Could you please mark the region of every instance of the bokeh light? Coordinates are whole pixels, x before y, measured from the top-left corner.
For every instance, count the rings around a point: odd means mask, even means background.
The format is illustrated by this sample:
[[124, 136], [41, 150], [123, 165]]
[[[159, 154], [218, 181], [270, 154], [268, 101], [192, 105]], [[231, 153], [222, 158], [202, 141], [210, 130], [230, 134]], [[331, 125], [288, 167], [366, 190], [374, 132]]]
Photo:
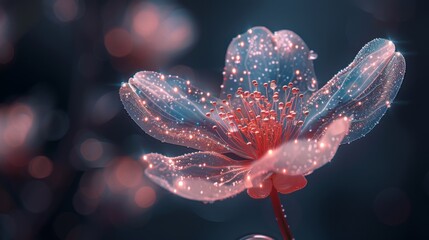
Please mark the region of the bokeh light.
[[120, 111], [122, 107], [119, 100], [117, 96], [117, 92], [115, 91], [111, 91], [113, 92], [108, 92], [103, 94], [97, 99], [96, 100], [90, 112], [92, 121], [96, 124], [102, 124], [107, 122], [114, 118]]
[[152, 206], [155, 203], [156, 199], [156, 194], [154, 190], [151, 187], [147, 186], [143, 186], [136, 191], [135, 195], [134, 200], [137, 206], [143, 208], [148, 208]]
[[159, 67], [169, 62], [193, 44], [197, 35], [193, 21], [189, 13], [184, 9], [170, 2], [146, 1], [132, 1], [123, 16], [123, 21], [111, 27], [106, 33], [104, 39], [104, 43], [108, 52], [112, 57], [119, 58], [126, 58], [119, 62], [114, 62], [118, 68], [123, 70], [140, 68], [142, 64]]
[[64, 22], [69, 22], [74, 20], [77, 18], [79, 11], [79, 1], [81, 0], [54, 0], [53, 2], [52, 9], [55, 16], [59, 21]]
[[28, 166], [28, 170], [31, 176], [38, 179], [46, 178], [47, 177], [52, 173], [53, 169], [53, 165], [50, 159], [44, 156], [37, 156], [31, 160]]
[[106, 34], [104, 38], [104, 42], [107, 49], [110, 54], [115, 57], [124, 57], [130, 54], [133, 49], [133, 43], [131, 37], [131, 36], [128, 31], [122, 28], [116, 28], [109, 30]]
[[123, 157], [116, 160], [112, 165], [108, 167], [108, 169], [105, 174], [106, 180], [109, 186], [112, 191], [120, 191], [137, 186], [142, 180], [143, 173], [141, 164], [138, 162], [126, 157]]
[[18, 149], [29, 143], [29, 139], [34, 122], [34, 113], [32, 109], [27, 105], [18, 103], [9, 107], [3, 108], [0, 107], [0, 155], [8, 155], [13, 151]]
[[92, 138], [89, 138], [82, 142], [80, 146], [80, 152], [83, 158], [89, 161], [96, 161], [100, 159], [102, 157], [103, 153], [103, 146], [101, 142], [96, 139]]

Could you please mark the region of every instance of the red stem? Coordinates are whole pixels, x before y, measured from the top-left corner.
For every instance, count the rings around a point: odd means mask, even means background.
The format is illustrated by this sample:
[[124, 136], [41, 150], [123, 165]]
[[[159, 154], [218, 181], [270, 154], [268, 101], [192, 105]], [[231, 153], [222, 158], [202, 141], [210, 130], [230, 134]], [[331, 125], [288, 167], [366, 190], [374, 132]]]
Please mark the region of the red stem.
[[271, 191], [270, 196], [272, 204], [276, 219], [277, 222], [281, 233], [284, 240], [292, 240], [294, 239], [286, 219], [284, 211], [281, 204], [279, 196], [276, 189], [275, 190], [274, 185]]

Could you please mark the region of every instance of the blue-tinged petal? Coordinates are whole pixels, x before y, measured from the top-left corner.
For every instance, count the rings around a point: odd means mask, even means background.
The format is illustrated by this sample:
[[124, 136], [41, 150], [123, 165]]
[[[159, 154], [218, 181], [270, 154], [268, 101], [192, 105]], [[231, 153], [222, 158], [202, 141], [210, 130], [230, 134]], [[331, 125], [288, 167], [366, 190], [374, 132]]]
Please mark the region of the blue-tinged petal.
[[255, 90], [255, 86], [251, 85], [253, 80], [257, 81], [261, 87], [263, 83], [276, 79], [278, 72], [278, 55], [275, 49], [272, 33], [264, 27], [256, 27], [249, 29], [246, 33], [239, 35], [233, 39], [228, 48], [225, 61], [224, 76], [224, 81], [221, 98], [226, 98], [226, 94], [234, 94], [240, 86], [245, 91], [249, 91], [251, 92]]
[[219, 102], [217, 98], [212, 97], [210, 93], [202, 91], [192, 86], [189, 81], [186, 81], [175, 76], [169, 76], [154, 72], [139, 72], [120, 88], [120, 93], [121, 99], [127, 111], [132, 118], [147, 134], [164, 142], [180, 145], [200, 150], [214, 151], [219, 152], [233, 152], [246, 158], [249, 156], [233, 142], [228, 137], [227, 133], [231, 126], [216, 113], [212, 107], [212, 102]]
[[324, 128], [328, 124], [338, 117], [345, 116], [353, 118], [349, 133], [344, 139], [343, 143], [351, 142], [362, 137], [370, 131], [379, 121], [393, 101], [401, 85], [405, 72], [405, 61], [402, 55], [395, 51], [395, 47], [392, 42], [384, 39], [375, 39], [364, 46], [350, 65], [336, 75], [322, 88], [318, 91], [310, 98], [308, 107], [309, 113], [303, 126], [301, 136], [317, 136]]
[[286, 85], [291, 82], [305, 95], [311, 95], [318, 87], [317, 81], [314, 70], [313, 64], [316, 54], [310, 50], [304, 41], [294, 32], [287, 30], [282, 30], [274, 33], [274, 40], [279, 56], [279, 64], [278, 66], [279, 70], [277, 80], [279, 86]]
[[[310, 50], [302, 39], [292, 31], [284, 30], [272, 33], [267, 29], [263, 27], [255, 27], [233, 39], [228, 48], [226, 56], [224, 74], [224, 82], [221, 97], [222, 99], [226, 98], [227, 94], [234, 94], [240, 86], [243, 91], [252, 92], [256, 90], [260, 91], [264, 94], [267, 90], [272, 97], [272, 91], [279, 91], [281, 100], [283, 97], [281, 87], [290, 83], [294, 83], [294, 87], [299, 88], [300, 92], [306, 95], [317, 90], [317, 81], [314, 72], [312, 60], [314, 60], [315, 53]], [[271, 83], [273, 79], [277, 87], [273, 89]], [[268, 89], [264, 90], [263, 83], [268, 83]], [[257, 87], [252, 84], [253, 80], [259, 83]]]
[[[205, 103], [214, 100], [202, 92], [194, 88], [184, 80], [174, 77], [164, 75], [154, 72], [139, 72], [120, 88], [120, 93], [121, 99], [127, 111], [134, 121], [148, 134], [164, 142], [176, 144], [202, 150], [208, 150], [224, 152], [228, 150], [218, 137], [217, 133], [212, 132], [211, 128], [215, 123], [210, 119], [205, 116], [209, 106]], [[203, 102], [202, 98], [207, 98]]]
[[168, 157], [158, 154], [148, 154], [143, 156], [143, 160], [149, 163], [149, 167], [145, 171], [146, 175], [154, 182], [173, 193], [185, 198], [200, 201], [211, 202], [231, 197], [245, 190], [244, 181], [244, 176], [247, 172], [249, 165], [249, 161], [236, 161], [217, 153], [211, 152], [197, 152], [176, 157]]

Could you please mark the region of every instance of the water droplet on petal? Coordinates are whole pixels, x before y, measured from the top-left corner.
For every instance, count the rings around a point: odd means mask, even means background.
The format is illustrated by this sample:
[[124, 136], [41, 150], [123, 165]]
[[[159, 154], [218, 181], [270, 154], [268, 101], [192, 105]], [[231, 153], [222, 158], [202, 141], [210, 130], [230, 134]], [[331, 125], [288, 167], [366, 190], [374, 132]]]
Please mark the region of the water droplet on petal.
[[239, 240], [275, 240], [272, 238], [264, 235], [256, 234], [252, 234], [254, 235], [249, 235], [242, 238]]
[[316, 60], [318, 58], [318, 54], [312, 50], [310, 50], [308, 55], [308, 59], [311, 60]]
[[307, 86], [308, 90], [312, 91], [316, 91], [318, 88], [318, 86], [317, 79], [313, 78], [307, 82]]

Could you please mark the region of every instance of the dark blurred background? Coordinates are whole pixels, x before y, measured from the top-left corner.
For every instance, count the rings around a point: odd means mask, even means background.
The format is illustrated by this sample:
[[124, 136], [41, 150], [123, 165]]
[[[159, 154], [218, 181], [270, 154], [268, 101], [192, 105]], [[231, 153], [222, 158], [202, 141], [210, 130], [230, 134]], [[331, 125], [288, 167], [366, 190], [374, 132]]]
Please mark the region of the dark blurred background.
[[238, 239], [246, 235], [257, 233], [281, 239], [269, 200], [254, 200], [243, 194], [228, 200], [207, 204], [181, 199], [152, 184], [143, 174], [144, 167], [137, 161], [142, 153], [159, 152], [173, 156], [192, 150], [162, 143], [148, 136], [128, 117], [119, 100], [118, 87], [138, 70], [156, 70], [181, 76], [218, 92], [227, 46], [232, 38], [253, 26], [262, 25], [272, 30], [290, 29], [298, 33], [319, 56], [315, 63], [316, 72], [321, 86], [337, 72], [348, 65], [358, 51], [366, 42], [379, 37], [391, 39], [406, 58], [407, 70], [401, 90], [391, 108], [377, 127], [364, 138], [340, 148], [333, 162], [308, 176], [308, 187], [281, 198], [296, 239], [429, 239], [429, 167], [426, 123], [428, 76], [429, 11], [423, 4], [427, 1], [405, 0], [308, 0], [294, 1], [218, 0], [214, 1], [190, 0], [153, 1], [100, 0], [0, 0], [0, 239]]

